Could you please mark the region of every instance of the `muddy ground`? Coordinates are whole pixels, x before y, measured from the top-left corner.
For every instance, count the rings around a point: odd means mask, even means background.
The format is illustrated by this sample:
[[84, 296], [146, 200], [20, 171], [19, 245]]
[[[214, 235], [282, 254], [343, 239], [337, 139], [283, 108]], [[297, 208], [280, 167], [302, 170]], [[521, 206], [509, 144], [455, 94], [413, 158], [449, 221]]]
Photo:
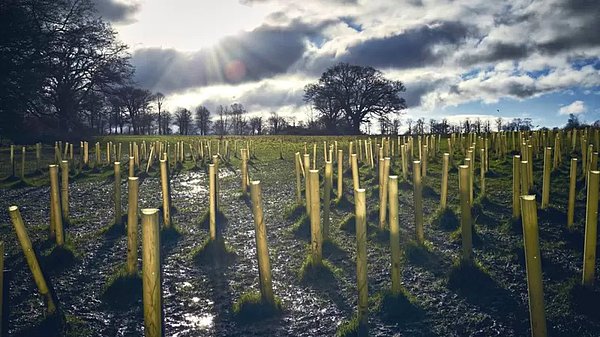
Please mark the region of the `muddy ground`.
[[[255, 254], [254, 225], [249, 201], [240, 197], [239, 161], [233, 157], [230, 165], [222, 165], [220, 174], [222, 211], [227, 219], [223, 227], [223, 237], [236, 256], [233, 262], [221, 268], [196, 263], [190, 254], [207, 239], [207, 228], [199, 221], [208, 208], [207, 174], [204, 169], [183, 169], [172, 172], [173, 221], [182, 234], [178, 239], [163, 242], [161, 251], [165, 336], [333, 336], [341, 324], [352, 317], [358, 300], [355, 279], [355, 239], [353, 231], [340, 229], [340, 223], [353, 210], [349, 175], [344, 176], [344, 191], [351, 204], [331, 208], [331, 243], [323, 253], [335, 268], [335, 278], [325, 282], [307, 283], [299, 279], [299, 270], [308, 252], [306, 231], [296, 229], [296, 217], [288, 216], [295, 200], [294, 151], [302, 151], [301, 143], [287, 144], [283, 161], [271, 146], [258, 147], [250, 165], [251, 179], [261, 180], [275, 294], [282, 300], [284, 311], [281, 316], [260, 321], [242, 322], [233, 315], [232, 306], [245, 292], [258, 289], [258, 272]], [[461, 280], [459, 286], [448, 280], [460, 251], [460, 237], [455, 234], [455, 221], [434, 221], [439, 202], [440, 162], [434, 159], [430, 164], [424, 190], [426, 249], [419, 249], [410, 243], [414, 236], [413, 192], [411, 181], [400, 183], [400, 214], [401, 240], [404, 251], [402, 270], [403, 285], [413, 301], [415, 317], [392, 322], [373, 305], [369, 329], [373, 336], [525, 336], [530, 334], [522, 232], [519, 225], [511, 223], [511, 160], [507, 158], [493, 159], [487, 178], [487, 198], [478, 199], [474, 207], [476, 239], [474, 255], [482, 270], [480, 274]], [[73, 336], [141, 336], [143, 329], [141, 299], [122, 309], [104, 300], [103, 294], [107, 281], [126, 260], [126, 236], [104, 232], [113, 221], [112, 182], [109, 168], [98, 174], [84, 174], [70, 184], [71, 223], [64, 230], [77, 255], [73, 264], [58, 268], [45, 258], [52, 246], [48, 241], [49, 187], [21, 187], [1, 190], [0, 209], [5, 210], [11, 205], [19, 206], [45, 271], [72, 328], [65, 334]], [[550, 336], [600, 336], [600, 315], [588, 303], [599, 298], [597, 289], [579, 295], [577, 284], [581, 277], [585, 206], [585, 189], [579, 181], [575, 231], [566, 230], [567, 163], [554, 175], [550, 210], [538, 212], [546, 314]], [[0, 211], [0, 234], [5, 244], [5, 316], [8, 321], [7, 336], [29, 336], [43, 318], [44, 302], [38, 294], [6, 211]], [[373, 297], [390, 287], [390, 251], [387, 237], [371, 229], [368, 244], [369, 293]], [[159, 207], [161, 195], [158, 177], [154, 172], [140, 182], [140, 207]], [[365, 166], [361, 170], [361, 181], [369, 191], [369, 209], [376, 215], [377, 185], [373, 170]], [[457, 174], [454, 168], [450, 175], [449, 205], [454, 209], [458, 206]], [[536, 163], [536, 186], [540, 186], [541, 158]], [[127, 185], [124, 179], [122, 185], [124, 209], [126, 209]], [[372, 216], [369, 223], [377, 227], [377, 217]], [[391, 172], [398, 174], [398, 159]]]

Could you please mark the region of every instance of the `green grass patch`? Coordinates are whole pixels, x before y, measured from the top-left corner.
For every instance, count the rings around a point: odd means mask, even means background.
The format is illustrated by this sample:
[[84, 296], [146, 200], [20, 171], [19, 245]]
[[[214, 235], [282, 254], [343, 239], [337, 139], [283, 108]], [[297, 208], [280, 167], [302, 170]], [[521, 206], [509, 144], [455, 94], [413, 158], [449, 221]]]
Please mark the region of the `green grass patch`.
[[460, 227], [460, 220], [457, 215], [455, 211], [450, 207], [446, 207], [445, 209], [438, 209], [431, 219], [431, 223], [432, 227], [437, 228], [444, 230], [449, 231], [455, 230]]
[[303, 213], [291, 227], [290, 230], [296, 237], [303, 239], [310, 239], [311, 237], [311, 225], [309, 216]]
[[286, 207], [284, 214], [285, 218], [289, 220], [295, 220], [306, 214], [306, 207], [302, 204], [295, 203]]
[[261, 292], [249, 292], [242, 295], [238, 301], [233, 306], [233, 312], [236, 319], [246, 322], [252, 322], [280, 315], [283, 311], [280, 299], [276, 297], [273, 304], [264, 301], [260, 293]]
[[181, 232], [179, 228], [173, 224], [172, 223], [170, 227], [163, 227], [160, 232], [160, 238], [161, 242], [167, 243], [176, 241], [182, 236]]
[[383, 320], [390, 323], [398, 323], [396, 324], [412, 322], [420, 320], [424, 317], [424, 311], [418, 306], [415, 298], [407, 292], [405, 288], [401, 288], [400, 292], [396, 294], [392, 293], [391, 290], [386, 290], [376, 296], [375, 302], [377, 303], [376, 308]]
[[460, 291], [476, 292], [479, 290], [493, 288], [495, 283], [491, 278], [488, 271], [477, 261], [471, 261], [460, 259], [454, 263], [450, 269], [447, 280], [449, 288], [456, 289]]
[[324, 284], [329, 284], [336, 281], [337, 277], [336, 275], [338, 272], [337, 268], [328, 261], [323, 258], [322, 263], [316, 263], [314, 262], [311, 254], [309, 253], [303, 263], [299, 271], [299, 279], [303, 282], [317, 285]]
[[364, 337], [368, 336], [368, 326], [361, 324], [356, 314], [351, 319], [342, 323], [338, 328], [336, 332], [336, 337]]
[[236, 255], [231, 248], [227, 246], [223, 238], [219, 237], [214, 240], [207, 239], [202, 245], [191, 252], [192, 259], [199, 265], [209, 265], [215, 267], [222, 267], [232, 263], [235, 259]]
[[105, 303], [116, 309], [126, 309], [138, 303], [141, 303], [142, 295], [142, 280], [139, 273], [129, 275], [126, 270], [125, 265], [121, 265], [117, 269], [108, 279], [104, 287], [103, 292], [101, 297], [104, 303]]
[[65, 270], [70, 267], [76, 263], [78, 259], [76, 251], [73, 244], [69, 239], [61, 246], [55, 245], [48, 253], [41, 256], [41, 262], [43, 266], [44, 271], [53, 274], [59, 273]]

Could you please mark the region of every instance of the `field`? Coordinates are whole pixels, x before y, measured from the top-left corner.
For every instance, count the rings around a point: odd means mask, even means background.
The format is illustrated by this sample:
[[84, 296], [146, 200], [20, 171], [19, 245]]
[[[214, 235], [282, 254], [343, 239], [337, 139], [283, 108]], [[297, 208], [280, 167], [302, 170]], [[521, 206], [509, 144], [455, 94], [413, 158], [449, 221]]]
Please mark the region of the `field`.
[[[245, 317], [235, 313], [234, 306], [248, 291], [259, 291], [254, 222], [250, 200], [241, 195], [239, 150], [219, 166], [221, 230], [230, 257], [208, 262], [193, 255], [207, 240], [208, 181], [206, 165], [194, 165], [187, 147], [185, 162], [171, 171], [172, 222], [179, 233], [163, 233], [161, 249], [164, 336], [331, 336], [345, 331], [357, 308], [355, 212], [351, 170], [348, 165], [348, 145], [355, 137], [266, 137], [238, 138], [240, 146], [251, 140], [250, 180], [260, 180], [274, 292], [281, 301], [282, 313], [271, 317]], [[473, 250], [475, 267], [460, 266], [461, 242], [457, 164], [465, 157], [456, 147], [448, 177], [448, 212], [439, 212], [443, 152], [449, 151], [443, 138], [439, 150], [431, 154], [423, 182], [425, 245], [416, 245], [412, 178], [402, 179], [398, 149], [392, 158], [390, 174], [399, 175], [399, 221], [400, 225], [402, 301], [390, 301], [391, 269], [389, 231], [378, 231], [379, 202], [377, 170], [360, 161], [360, 186], [366, 188], [368, 224], [367, 254], [369, 303], [369, 336], [525, 336], [531, 334], [522, 223], [512, 221], [512, 151], [502, 156], [490, 153], [485, 196], [480, 196], [479, 159], [475, 165], [473, 216], [474, 221]], [[36, 172], [33, 147], [28, 147], [25, 179], [7, 178], [0, 183], [0, 235], [5, 244], [4, 279], [4, 336], [51, 336], [53, 322], [44, 319], [45, 303], [37, 290], [6, 210], [13, 204], [19, 207], [44, 273], [66, 317], [66, 325], [58, 335], [75, 336], [141, 336], [144, 328], [141, 282], [134, 281], [122, 286], [112, 286], [123, 268], [127, 254], [127, 233], [114, 228], [113, 167], [105, 164], [91, 169], [78, 169], [79, 144], [76, 144], [69, 185], [70, 210], [69, 223], [65, 223], [66, 245], [75, 256], [56, 254], [49, 239], [50, 199], [47, 165], [54, 160], [53, 146], [44, 145], [41, 170]], [[600, 336], [600, 289], [581, 287], [586, 202], [585, 180], [579, 170], [573, 230], [566, 227], [570, 156], [578, 152], [564, 151], [561, 165], [551, 175], [550, 207], [538, 211], [539, 235], [546, 316], [549, 336]], [[343, 200], [336, 202], [337, 165], [334, 158], [330, 237], [322, 246], [327, 270], [302, 279], [301, 268], [309, 253], [310, 225], [303, 208], [296, 205], [295, 152], [303, 154], [305, 141], [312, 157], [312, 145], [317, 143], [317, 165], [323, 182], [323, 141], [334, 142], [344, 151]], [[127, 151], [129, 142], [182, 141], [188, 143], [207, 138], [187, 137], [114, 137], [97, 139], [104, 154], [104, 142], [123, 143], [122, 173], [123, 209], [127, 210]], [[159, 170], [156, 162], [149, 174], [140, 178], [139, 208], [158, 208], [162, 205]], [[543, 154], [534, 158], [534, 190], [538, 204], [541, 199]], [[11, 175], [8, 148], [0, 148], [0, 178]], [[16, 173], [19, 177], [21, 148], [16, 146]], [[90, 158], [95, 158], [93, 142], [90, 142]], [[219, 138], [209, 138], [215, 150]]]

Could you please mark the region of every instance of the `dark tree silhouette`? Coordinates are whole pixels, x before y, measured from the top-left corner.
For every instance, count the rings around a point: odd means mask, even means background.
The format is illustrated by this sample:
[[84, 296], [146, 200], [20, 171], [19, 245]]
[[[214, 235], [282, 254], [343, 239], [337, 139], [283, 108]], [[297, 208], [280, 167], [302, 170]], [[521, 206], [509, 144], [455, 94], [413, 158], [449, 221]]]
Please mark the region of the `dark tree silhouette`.
[[161, 121], [162, 105], [163, 107], [165, 96], [160, 92], [158, 92], [154, 94], [153, 99], [155, 100], [157, 109], [157, 114], [158, 130], [158, 134], [165, 134], [161, 127], [162, 126]]
[[[97, 109], [90, 111], [91, 104], [108, 102], [98, 95], [107, 95], [126, 82], [132, 74], [127, 46], [117, 41], [116, 34], [109, 24], [100, 19], [91, 0], [5, 0], [0, 3], [0, 63], [3, 70], [0, 74], [0, 115], [3, 134], [18, 131], [25, 135], [28, 130], [22, 126], [26, 119], [37, 117], [36, 122], [43, 121], [47, 128], [55, 129], [53, 134], [64, 136], [66, 131], [71, 135], [84, 132], [89, 124], [89, 113], [96, 114], [102, 111], [108, 112], [112, 109]], [[99, 119], [94, 116], [94, 122]]]
[[134, 134], [140, 134], [140, 117], [144, 119], [146, 123], [148, 118], [146, 115], [149, 114], [150, 106], [153, 96], [149, 90], [142, 89], [131, 86], [125, 86], [116, 90], [115, 95], [119, 102], [121, 107], [124, 109], [128, 116]]
[[201, 106], [196, 107], [195, 111], [196, 115], [195, 119], [198, 132], [201, 135], [207, 135], [210, 128], [211, 121], [210, 118], [210, 112], [205, 106], [199, 105]]
[[325, 71], [317, 83], [306, 85], [304, 99], [311, 104], [320, 114], [327, 116], [325, 120], [332, 124], [341, 118], [345, 119], [350, 126], [353, 133], [359, 134], [361, 124], [369, 121], [371, 117], [387, 116], [392, 113], [397, 113], [406, 108], [405, 100], [398, 95], [406, 90], [402, 82], [386, 79], [380, 71], [373, 68], [340, 63]]
[[174, 117], [175, 119], [174, 124], [178, 126], [180, 135], [187, 135], [191, 133], [192, 129], [192, 113], [188, 109], [184, 108], [180, 108], [175, 112]]

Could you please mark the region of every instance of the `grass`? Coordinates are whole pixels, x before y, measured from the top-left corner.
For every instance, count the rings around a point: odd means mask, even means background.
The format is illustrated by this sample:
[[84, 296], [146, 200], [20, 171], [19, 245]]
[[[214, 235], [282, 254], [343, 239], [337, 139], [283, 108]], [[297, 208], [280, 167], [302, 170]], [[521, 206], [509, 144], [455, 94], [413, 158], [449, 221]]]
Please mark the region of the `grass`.
[[431, 224], [434, 228], [438, 228], [447, 231], [451, 231], [455, 230], [460, 227], [460, 220], [457, 215], [455, 211], [450, 207], [446, 207], [445, 209], [438, 209], [431, 219]]
[[390, 290], [386, 290], [377, 295], [375, 299], [376, 303], [376, 310], [383, 320], [390, 323], [397, 323], [395, 324], [407, 323], [417, 321], [423, 319], [425, 314], [423, 310], [418, 306], [415, 298], [402, 287], [399, 293], [395, 294]]
[[261, 292], [249, 292], [242, 295], [239, 300], [234, 303], [232, 312], [237, 320], [245, 322], [252, 322], [280, 315], [283, 311], [281, 300], [276, 297], [273, 304], [264, 301], [260, 293]]
[[222, 267], [231, 263], [235, 259], [236, 255], [230, 247], [228, 247], [222, 237], [218, 237], [214, 240], [207, 239], [202, 245], [191, 252], [192, 259], [199, 265], [209, 265], [215, 267]]
[[321, 263], [316, 263], [313, 260], [312, 255], [309, 253], [303, 262], [298, 274], [299, 278], [302, 282], [308, 283], [316, 285], [325, 284], [329, 284], [336, 281], [338, 271], [336, 267], [332, 265], [329, 261], [323, 259]]
[[41, 256], [41, 262], [43, 266], [44, 271], [53, 274], [59, 273], [65, 270], [76, 263], [78, 259], [76, 251], [73, 243], [69, 239], [61, 246], [55, 245], [48, 253]]
[[108, 279], [104, 287], [101, 299], [107, 304], [117, 309], [126, 309], [137, 303], [141, 303], [142, 295], [142, 280], [138, 272], [132, 275], [129, 275], [126, 270], [125, 265], [121, 265], [117, 269]]
[[357, 315], [354, 315], [351, 319], [341, 324], [338, 328], [336, 332], [336, 337], [353, 337], [355, 336], [360, 337], [364, 337], [368, 336], [368, 327], [360, 323]]

